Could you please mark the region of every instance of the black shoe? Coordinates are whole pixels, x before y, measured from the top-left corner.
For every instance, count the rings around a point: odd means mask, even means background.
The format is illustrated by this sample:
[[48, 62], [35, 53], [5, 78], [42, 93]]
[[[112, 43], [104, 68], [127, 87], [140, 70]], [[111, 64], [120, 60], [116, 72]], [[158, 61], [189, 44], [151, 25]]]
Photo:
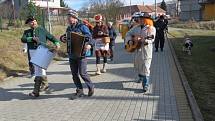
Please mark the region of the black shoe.
[[39, 92], [38, 94], [34, 92], [29, 93], [29, 96], [34, 97], [39, 97]]
[[145, 94], [148, 90], [148, 86], [144, 86], [143, 91]]
[[89, 88], [88, 96], [92, 96], [94, 93], [94, 87], [90, 89]]
[[158, 52], [158, 49], [156, 49], [155, 52]]
[[161, 48], [161, 52], [163, 52], [163, 48]]
[[110, 61], [113, 61], [113, 58], [110, 58]]

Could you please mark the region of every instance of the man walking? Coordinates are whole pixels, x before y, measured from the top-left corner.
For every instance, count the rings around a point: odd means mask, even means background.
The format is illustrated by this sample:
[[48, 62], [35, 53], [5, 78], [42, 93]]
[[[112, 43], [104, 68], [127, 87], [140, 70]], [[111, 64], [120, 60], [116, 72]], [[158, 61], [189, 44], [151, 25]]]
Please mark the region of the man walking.
[[143, 90], [145, 92], [147, 92], [149, 87], [150, 71], [151, 62], [152, 60], [153, 44], [156, 32], [156, 29], [152, 26], [148, 24], [145, 23], [145, 19], [150, 17], [149, 14], [145, 13], [141, 13], [139, 17], [139, 25], [138, 25], [134, 27], [129, 31], [127, 32], [125, 40], [128, 44], [132, 45], [137, 42], [139, 45], [140, 43], [140, 48], [136, 50], [135, 55], [134, 66], [137, 71], [139, 78], [142, 82]]
[[108, 24], [108, 29], [110, 40], [109, 49], [110, 47], [110, 60], [113, 61], [114, 51], [115, 44], [115, 40], [117, 36], [116, 32], [112, 25], [113, 25], [113, 22], [108, 22], [107, 26]]
[[[85, 56], [83, 57], [76, 57], [74, 53], [74, 50], [71, 50], [69, 53], [69, 58], [70, 66], [73, 78], [74, 83], [76, 86], [76, 91], [75, 95], [76, 97], [80, 97], [84, 96], [83, 87], [79, 77], [79, 74], [81, 77], [85, 82], [87, 86], [89, 91], [88, 92], [88, 96], [92, 96], [94, 93], [94, 85], [91, 80], [87, 72], [87, 60]], [[78, 19], [78, 14], [76, 11], [72, 10], [70, 10], [68, 16], [68, 21], [69, 25], [66, 31], [67, 33], [74, 32], [79, 33], [85, 36], [85, 38], [88, 38], [89, 42], [85, 44], [84, 48], [86, 49], [84, 50], [88, 50], [91, 48], [90, 44], [92, 36], [90, 31], [88, 27], [80, 22]], [[61, 36], [61, 40], [62, 42], [66, 42], [68, 41], [65, 34]], [[72, 39], [69, 41], [73, 41]]]
[[159, 46], [162, 52], [163, 51], [165, 39], [165, 35], [164, 37], [165, 33], [165, 30], [167, 30], [168, 21], [166, 19], [165, 20], [163, 15], [162, 14], [157, 21], [155, 23], [156, 33], [155, 44], [155, 48], [156, 48], [155, 52], [159, 52], [158, 51]]
[[[30, 28], [30, 29], [24, 31], [24, 33], [21, 39], [21, 40], [23, 43], [27, 43], [29, 53], [29, 57], [31, 57], [33, 56], [35, 52], [38, 47], [38, 46], [43, 45], [47, 43], [47, 39], [51, 41], [55, 46], [56, 51], [57, 50], [61, 47], [60, 46], [59, 40], [58, 40], [45, 29], [39, 26], [38, 27], [37, 21], [34, 17], [30, 17], [26, 20], [25, 24], [28, 24]], [[34, 85], [34, 89], [32, 93], [29, 93], [29, 96], [36, 97], [40, 96], [39, 95], [39, 92], [42, 91], [47, 90], [49, 86], [48, 87], [48, 82], [46, 74], [46, 70], [34, 64], [33, 63], [34, 69], [35, 78], [34, 80], [35, 84]], [[46, 46], [41, 46], [44, 47]]]

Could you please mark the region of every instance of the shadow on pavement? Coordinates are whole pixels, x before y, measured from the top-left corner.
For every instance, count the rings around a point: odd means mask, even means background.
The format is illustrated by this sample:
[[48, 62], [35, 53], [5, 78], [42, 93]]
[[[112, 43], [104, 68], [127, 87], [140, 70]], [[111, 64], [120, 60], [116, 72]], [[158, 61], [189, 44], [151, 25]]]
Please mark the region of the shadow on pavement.
[[[29, 100], [30, 98], [25, 94], [21, 92], [25, 91], [29, 91], [29, 94], [33, 89], [33, 83], [27, 83], [29, 84], [25, 84], [17, 85], [21, 88], [14, 88], [8, 89], [0, 88], [0, 101], [9, 101], [14, 99], [23, 100]], [[136, 93], [141, 93], [141, 90], [133, 88], [125, 88], [123, 87], [123, 83], [130, 83], [134, 81], [113, 81], [111, 82], [104, 82], [94, 83], [95, 85], [96, 90], [103, 89], [115, 90], [119, 90], [134, 91]], [[76, 88], [74, 84], [74, 83], [70, 82], [72, 83], [49, 83], [50, 89], [52, 90], [52, 94], [58, 91], [62, 91], [66, 89], [74, 89]], [[43, 99], [47, 99], [51, 97], [52, 98], [59, 98], [63, 97], [65, 98], [67, 97], [66, 95], [68, 94], [52, 95], [53, 96], [47, 95], [43, 95], [43, 93], [41, 94], [44, 96]], [[84, 83], [83, 86], [87, 92], [86, 86]]]

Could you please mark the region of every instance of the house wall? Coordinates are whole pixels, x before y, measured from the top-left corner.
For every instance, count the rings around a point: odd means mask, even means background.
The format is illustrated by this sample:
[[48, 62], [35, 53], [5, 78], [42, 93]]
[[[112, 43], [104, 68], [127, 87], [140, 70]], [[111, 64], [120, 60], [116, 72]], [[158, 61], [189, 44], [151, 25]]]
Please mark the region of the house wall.
[[28, 4], [28, 0], [14, 0], [14, 4], [15, 12], [16, 17], [19, 17], [20, 12], [23, 6], [27, 5]]
[[203, 10], [203, 20], [215, 20], [215, 3], [211, 4], [205, 4]]
[[201, 19], [201, 7], [198, 3], [198, 0], [181, 0], [180, 3], [180, 11], [179, 16], [180, 20], [183, 20], [184, 21], [192, 19], [199, 20]]
[[[60, 6], [60, 0], [50, 0], [48, 3], [49, 6], [55, 8], [61, 7]], [[47, 1], [45, 0], [35, 0], [32, 2], [35, 2], [37, 6], [43, 7], [47, 7]]]
[[167, 3], [167, 15], [170, 15], [172, 17], [176, 17], [177, 15], [177, 3], [175, 2], [171, 2], [173, 3]]

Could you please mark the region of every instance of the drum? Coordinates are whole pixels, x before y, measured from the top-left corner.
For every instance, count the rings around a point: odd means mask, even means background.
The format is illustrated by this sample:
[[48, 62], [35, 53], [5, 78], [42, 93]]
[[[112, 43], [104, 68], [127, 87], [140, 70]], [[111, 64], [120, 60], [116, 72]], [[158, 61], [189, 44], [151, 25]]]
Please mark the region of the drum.
[[85, 41], [86, 43], [85, 38], [85, 36], [81, 34], [74, 32], [68, 32], [66, 36], [67, 36], [67, 52], [73, 56], [76, 57], [84, 57], [85, 53], [84, 52]]
[[36, 65], [44, 69], [47, 69], [49, 65], [53, 59], [55, 55], [56, 54], [50, 51], [49, 50], [49, 49], [41, 45], [36, 49], [36, 50], [33, 56], [30, 61], [31, 62]]

